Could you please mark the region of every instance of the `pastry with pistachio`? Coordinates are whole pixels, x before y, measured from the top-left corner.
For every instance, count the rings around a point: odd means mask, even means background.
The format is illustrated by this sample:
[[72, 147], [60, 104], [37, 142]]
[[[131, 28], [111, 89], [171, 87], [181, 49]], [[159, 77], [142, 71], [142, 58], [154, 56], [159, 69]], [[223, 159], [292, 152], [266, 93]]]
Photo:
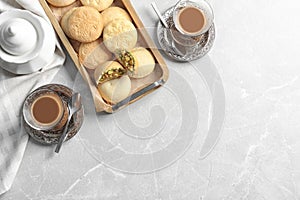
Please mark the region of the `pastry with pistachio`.
[[123, 50], [119, 50], [116, 52], [116, 56], [118, 60], [128, 72], [128, 74], [133, 74], [135, 65], [135, 59], [131, 53], [131, 52], [128, 51], [124, 49]]
[[142, 47], [137, 47], [129, 51], [123, 50], [119, 50], [117, 53], [117, 57], [119, 61], [124, 67], [127, 71], [128, 75], [133, 78], [142, 78], [149, 75], [154, 69], [155, 67], [155, 61], [151, 53], [146, 49]]
[[120, 63], [113, 61], [109, 61], [96, 68], [95, 72], [94, 73], [94, 78], [97, 85], [97, 88], [100, 94], [105, 101], [112, 104], [115, 104], [119, 102], [129, 96], [131, 89], [131, 81], [127, 74], [126, 76], [126, 71]]

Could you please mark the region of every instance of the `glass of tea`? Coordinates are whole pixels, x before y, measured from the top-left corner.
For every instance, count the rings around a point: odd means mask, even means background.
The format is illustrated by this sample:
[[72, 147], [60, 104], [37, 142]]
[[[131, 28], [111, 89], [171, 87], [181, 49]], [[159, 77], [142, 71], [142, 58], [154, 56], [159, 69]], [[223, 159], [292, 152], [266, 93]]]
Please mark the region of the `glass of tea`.
[[196, 45], [201, 39], [204, 33], [206, 33], [213, 24], [214, 16], [212, 8], [209, 3], [204, 0], [190, 1], [192, 0], [181, 0], [174, 6], [173, 15], [173, 25], [171, 28], [171, 32], [172, 36], [176, 43], [185, 47], [192, 47]]
[[181, 0], [175, 5], [173, 13], [173, 19], [176, 29], [182, 34], [188, 36], [198, 36], [206, 32], [211, 26], [213, 22], [214, 18], [213, 11], [209, 3], [204, 0], [198, 0], [197, 2], [186, 0]]
[[68, 116], [68, 109], [66, 104], [61, 98], [59, 94], [54, 91], [47, 89], [38, 89], [30, 94], [26, 99], [23, 106], [23, 114], [25, 122], [34, 129], [39, 130], [45, 131], [49, 130], [54, 131], [61, 129], [65, 124], [67, 120]]

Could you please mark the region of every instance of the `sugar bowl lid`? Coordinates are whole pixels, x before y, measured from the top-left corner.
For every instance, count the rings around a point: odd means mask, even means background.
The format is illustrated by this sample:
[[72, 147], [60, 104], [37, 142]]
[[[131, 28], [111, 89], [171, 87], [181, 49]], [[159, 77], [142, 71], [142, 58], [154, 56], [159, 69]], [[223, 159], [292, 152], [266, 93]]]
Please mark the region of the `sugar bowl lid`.
[[29, 61], [33, 59], [38, 55], [43, 42], [44, 37], [44, 33], [39, 20], [31, 13], [29, 11], [14, 9], [16, 10], [12, 10], [6, 11], [0, 14], [0, 60], [12, 63], [24, 63]]
[[8, 20], [4, 22], [0, 28], [0, 45], [3, 50], [12, 55], [16, 55], [16, 56], [24, 54], [33, 50], [37, 41], [37, 34], [32, 24], [26, 20], [21, 18], [14, 18]]

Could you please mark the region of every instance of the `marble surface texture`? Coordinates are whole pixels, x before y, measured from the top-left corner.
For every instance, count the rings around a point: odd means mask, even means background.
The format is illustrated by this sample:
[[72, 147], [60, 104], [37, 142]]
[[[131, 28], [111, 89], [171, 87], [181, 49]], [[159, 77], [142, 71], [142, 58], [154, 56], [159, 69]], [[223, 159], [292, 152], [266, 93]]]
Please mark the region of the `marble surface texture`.
[[[83, 94], [83, 101], [85, 108], [85, 121], [79, 133], [71, 140], [64, 144], [59, 155], [54, 154], [54, 146], [42, 146], [30, 139], [23, 160], [11, 190], [0, 196], [0, 200], [55, 200], [62, 199], [113, 200], [117, 199], [124, 200], [215, 200], [219, 199], [234, 200], [238, 199], [263, 200], [293, 200], [300, 199], [300, 126], [298, 120], [300, 120], [300, 42], [299, 35], [300, 3], [295, 0], [280, 1], [238, 0], [220, 1], [210, 0], [215, 15], [216, 39], [212, 50], [204, 58], [188, 63], [174, 62], [163, 54], [170, 70], [170, 76], [166, 85], [142, 100], [113, 115], [96, 114], [93, 108], [91, 96], [86, 85], [83, 81], [69, 58], [52, 82], [66, 85]], [[220, 138], [213, 151], [203, 159], [200, 151], [215, 113], [212, 108], [216, 102], [225, 104], [225, 119]], [[210, 92], [201, 69], [206, 67], [214, 67], [221, 78], [227, 102], [218, 102]], [[150, 0], [131, 0], [153, 39], [157, 40], [155, 27], [157, 23], [157, 17], [151, 9]], [[175, 4], [175, 0], [156, 1], [162, 11]], [[176, 146], [172, 149], [168, 148], [171, 144]]]

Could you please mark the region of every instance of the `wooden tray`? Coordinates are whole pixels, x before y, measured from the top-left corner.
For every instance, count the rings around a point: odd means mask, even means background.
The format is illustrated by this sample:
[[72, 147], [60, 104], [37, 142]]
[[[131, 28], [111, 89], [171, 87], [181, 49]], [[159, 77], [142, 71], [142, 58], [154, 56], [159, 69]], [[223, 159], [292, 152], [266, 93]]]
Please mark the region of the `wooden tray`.
[[86, 69], [79, 61], [77, 52], [75, 51], [78, 45], [70, 40], [64, 33], [60, 25], [59, 21], [65, 12], [67, 12], [71, 7], [80, 6], [79, 0], [70, 6], [61, 8], [57, 8], [52, 6], [48, 4], [46, 0], [39, 0], [45, 12], [50, 20], [60, 39], [70, 56], [78, 70], [81, 74], [84, 79], [88, 84], [92, 94], [95, 106], [96, 111], [99, 112], [105, 111], [106, 112], [111, 113], [120, 109], [140, 99], [156, 89], [162, 85], [167, 81], [168, 77], [168, 70], [166, 65], [160, 53], [148, 34], [129, 0], [115, 0], [113, 5], [121, 7], [127, 11], [131, 17], [133, 22], [137, 29], [139, 37], [139, 46], [142, 46], [148, 49], [152, 54], [155, 60], [156, 64], [154, 71], [151, 74], [144, 78], [138, 79], [131, 79], [132, 83], [132, 87], [130, 95], [125, 99], [118, 103], [113, 105], [106, 102], [101, 96], [97, 89], [96, 85], [93, 80], [91, 76], [91, 72]]

